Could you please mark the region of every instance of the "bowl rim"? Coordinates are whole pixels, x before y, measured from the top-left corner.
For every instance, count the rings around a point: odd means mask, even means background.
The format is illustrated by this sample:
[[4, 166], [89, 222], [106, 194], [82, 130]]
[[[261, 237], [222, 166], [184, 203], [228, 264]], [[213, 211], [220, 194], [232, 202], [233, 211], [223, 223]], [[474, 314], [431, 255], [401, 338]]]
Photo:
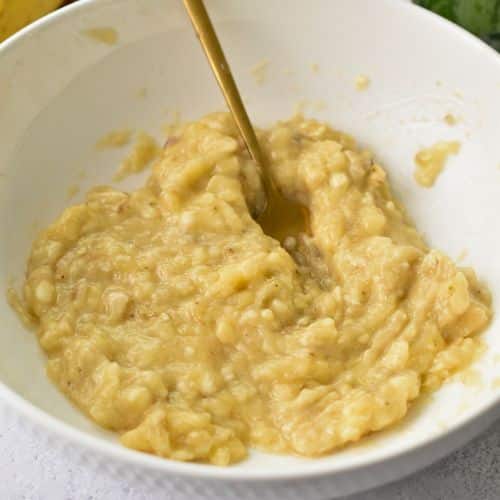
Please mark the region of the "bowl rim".
[[[91, 435], [70, 425], [47, 413], [24, 398], [0, 380], [0, 398], [6, 405], [65, 441], [82, 446], [87, 451], [91, 451], [128, 465], [181, 476], [228, 481], [257, 481], [268, 482], [303, 479], [357, 472], [386, 462], [408, 458], [426, 450], [450, 437], [462, 434], [467, 427], [492, 414], [496, 409], [500, 409], [500, 394], [470, 412], [467, 417], [434, 434], [404, 448], [388, 451], [378, 457], [360, 458], [356, 464], [337, 464], [330, 462], [311, 461], [291, 468], [283, 467], [278, 469], [258, 470], [230, 467], [221, 467], [205, 464], [177, 461], [141, 452], [120, 446]], [[35, 21], [0, 43], [0, 63], [3, 56], [24, 40], [75, 14], [100, 6], [115, 3], [120, 0], [79, 0], [78, 2], [67, 5]], [[411, 10], [413, 14], [426, 18], [438, 28], [446, 30], [454, 36], [460, 37], [467, 43], [488, 57], [494, 56], [492, 62], [500, 65], [500, 55], [483, 41], [452, 22], [407, 0], [378, 0], [385, 4], [398, 5], [400, 9]], [[484, 428], [477, 425], [474, 430], [467, 435], [467, 442]], [[450, 452], [455, 448], [449, 445], [445, 452]], [[433, 461], [431, 456], [427, 466]]]

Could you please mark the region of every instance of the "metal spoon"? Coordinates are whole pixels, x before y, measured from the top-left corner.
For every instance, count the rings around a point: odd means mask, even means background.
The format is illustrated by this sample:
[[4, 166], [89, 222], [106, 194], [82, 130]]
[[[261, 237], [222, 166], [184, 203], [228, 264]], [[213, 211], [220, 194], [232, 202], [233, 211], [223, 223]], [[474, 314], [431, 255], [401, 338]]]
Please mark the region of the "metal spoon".
[[268, 165], [244, 106], [227, 61], [202, 0], [183, 0], [187, 11], [197, 35], [240, 133], [253, 160], [261, 167], [263, 184], [267, 200], [265, 207], [255, 216], [265, 233], [282, 242], [288, 236], [295, 236], [307, 229], [307, 210], [302, 205], [283, 196], [273, 181]]

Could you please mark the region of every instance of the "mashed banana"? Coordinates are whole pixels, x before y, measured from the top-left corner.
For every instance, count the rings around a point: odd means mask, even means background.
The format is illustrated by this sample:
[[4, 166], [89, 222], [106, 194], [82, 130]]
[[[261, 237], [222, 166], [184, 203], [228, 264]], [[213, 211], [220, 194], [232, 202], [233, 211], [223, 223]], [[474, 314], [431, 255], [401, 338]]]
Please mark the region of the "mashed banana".
[[441, 141], [428, 148], [423, 149], [416, 154], [415, 159], [416, 167], [414, 177], [417, 183], [424, 187], [428, 188], [432, 187], [443, 170], [447, 161], [449, 156], [458, 154], [461, 146], [458, 141]]
[[429, 249], [391, 193], [384, 171], [367, 152], [358, 151], [351, 139], [321, 123], [297, 117], [260, 134], [278, 186], [310, 208], [311, 235], [284, 239], [284, 247], [266, 235], [251, 217], [248, 206], [261, 200], [259, 178], [227, 114], [215, 114], [185, 126], [178, 138], [170, 140], [145, 187], [129, 193], [102, 186], [87, 193], [86, 203], [68, 208], [33, 244], [24, 287], [25, 314], [35, 322], [40, 342], [48, 357], [48, 374], [61, 390], [99, 425], [118, 432], [125, 446], [166, 457], [225, 465], [244, 459], [249, 445], [271, 451], [318, 456], [404, 418], [410, 404], [425, 390], [431, 390], [473, 358], [480, 346], [476, 336], [490, 320], [489, 295], [470, 269], [461, 269], [439, 251]]

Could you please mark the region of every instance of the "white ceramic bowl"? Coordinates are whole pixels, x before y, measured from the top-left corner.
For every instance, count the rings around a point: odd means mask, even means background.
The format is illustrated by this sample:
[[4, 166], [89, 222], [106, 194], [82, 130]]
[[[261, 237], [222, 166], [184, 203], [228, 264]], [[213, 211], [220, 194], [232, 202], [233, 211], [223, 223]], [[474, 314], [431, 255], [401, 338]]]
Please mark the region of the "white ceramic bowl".
[[[500, 115], [500, 56], [464, 31], [429, 13], [401, 0], [287, 0], [230, 1], [208, 0], [208, 5], [254, 122], [264, 125], [291, 114], [298, 100], [307, 99], [305, 111], [351, 133], [376, 152], [389, 171], [393, 184], [431, 244], [456, 257], [464, 249], [469, 253], [466, 259], [490, 285], [495, 297], [500, 296], [500, 234], [497, 229], [500, 210], [500, 145], [497, 123]], [[108, 130], [129, 126], [148, 130], [160, 136], [160, 125], [170, 119], [166, 111], [179, 110], [186, 119], [225, 107], [179, 0], [84, 0], [32, 25], [0, 47], [0, 285], [4, 291], [12, 279], [20, 282], [35, 227], [49, 223], [67, 203], [67, 188], [76, 183], [85, 189], [96, 183], [109, 182], [123, 152], [96, 153], [94, 143]], [[499, 396], [498, 390], [500, 339], [497, 319], [484, 336], [488, 349], [476, 366], [481, 381], [470, 384], [452, 381], [426, 402], [413, 409], [403, 424], [330, 456], [313, 460], [253, 453], [246, 462], [227, 468], [169, 461], [121, 448], [112, 435], [100, 430], [85, 418], [49, 383], [44, 374], [44, 358], [33, 334], [26, 332], [8, 306], [1, 301], [0, 394], [24, 423], [47, 435], [48, 446], [58, 446], [99, 468], [191, 498], [329, 499], [395, 479], [441, 457], [470, 438], [494, 418]], [[424, 191], [412, 179], [414, 154], [420, 147], [451, 138], [462, 141], [461, 154], [453, 158], [433, 189]], [[119, 34], [119, 44], [110, 47], [82, 35], [85, 29], [112, 26]], [[266, 81], [258, 86], [249, 69], [264, 58], [270, 60]], [[359, 74], [369, 75], [372, 84], [365, 92], [356, 91], [354, 81]], [[460, 118], [453, 128], [443, 121], [448, 112]]]

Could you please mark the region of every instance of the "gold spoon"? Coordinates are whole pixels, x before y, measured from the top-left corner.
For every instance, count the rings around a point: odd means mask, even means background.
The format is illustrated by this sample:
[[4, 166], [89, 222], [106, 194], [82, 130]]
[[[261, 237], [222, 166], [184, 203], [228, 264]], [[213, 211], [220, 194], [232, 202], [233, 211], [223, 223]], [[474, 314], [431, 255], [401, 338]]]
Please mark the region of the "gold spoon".
[[202, 0], [183, 0], [187, 11], [197, 35], [240, 133], [253, 160], [261, 167], [262, 173], [261, 177], [267, 200], [265, 207], [255, 216], [265, 233], [282, 242], [288, 236], [295, 236], [307, 229], [307, 209], [296, 202], [284, 197], [274, 183], [265, 158], [243, 103], [221, 46]]

